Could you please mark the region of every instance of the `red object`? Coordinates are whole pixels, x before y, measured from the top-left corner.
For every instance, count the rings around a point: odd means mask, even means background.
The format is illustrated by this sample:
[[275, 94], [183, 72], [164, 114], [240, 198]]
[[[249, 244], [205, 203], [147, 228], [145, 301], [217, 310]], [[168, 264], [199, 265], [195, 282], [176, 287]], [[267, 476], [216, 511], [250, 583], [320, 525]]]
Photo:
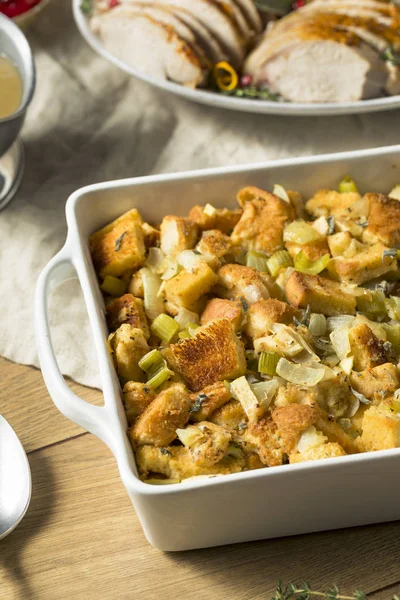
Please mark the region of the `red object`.
[[115, 7], [119, 5], [120, 4], [119, 0], [109, 0], [109, 7], [110, 9]]
[[33, 7], [41, 2], [41, 0], [0, 0], [0, 12], [6, 15], [7, 17], [12, 18], [16, 17], [31, 10]]
[[247, 75], [245, 74], [241, 76], [240, 81], [240, 87], [243, 88], [250, 86], [252, 83], [253, 79], [251, 75]]
[[293, 3], [292, 8], [293, 10], [297, 10], [297, 9], [301, 8], [306, 5], [306, 0], [297, 0]]

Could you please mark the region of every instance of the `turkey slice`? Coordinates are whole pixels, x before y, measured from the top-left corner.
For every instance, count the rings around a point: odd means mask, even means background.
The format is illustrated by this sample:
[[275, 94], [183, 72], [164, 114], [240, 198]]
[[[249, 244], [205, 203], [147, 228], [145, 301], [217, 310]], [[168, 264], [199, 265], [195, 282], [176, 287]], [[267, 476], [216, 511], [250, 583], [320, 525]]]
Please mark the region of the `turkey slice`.
[[[236, 25], [221, 7], [216, 0], [157, 0], [158, 4], [166, 5], [186, 10], [200, 21], [220, 43], [227, 53], [230, 61], [234, 66], [238, 66], [244, 58], [247, 44], [241, 36]], [[122, 0], [123, 3], [134, 3], [138, 0]]]
[[263, 25], [261, 17], [259, 12], [255, 4], [254, 0], [236, 0], [236, 3], [241, 7], [242, 11], [246, 18], [249, 25], [255, 33], [260, 33], [263, 29]]
[[205, 80], [205, 74], [200, 60], [190, 45], [176, 34], [171, 26], [165, 25], [146, 15], [138, 13], [127, 15], [122, 11], [112, 10], [104, 14], [92, 18], [92, 28], [102, 41], [106, 50], [128, 65], [135, 68], [152, 77], [170, 80], [191, 87], [201, 86]]
[[381, 95], [387, 79], [387, 71], [377, 52], [364, 43], [356, 34], [348, 31], [340, 31], [328, 26], [316, 26], [306, 20], [279, 37], [266, 35], [261, 43], [248, 58], [245, 65], [245, 72], [253, 76], [256, 82], [266, 81], [273, 91], [280, 93], [285, 99], [300, 102], [347, 102]]
[[234, 0], [215, 0], [227, 16], [232, 20], [240, 34], [246, 45], [252, 36], [252, 31], [240, 7], [239, 3]]

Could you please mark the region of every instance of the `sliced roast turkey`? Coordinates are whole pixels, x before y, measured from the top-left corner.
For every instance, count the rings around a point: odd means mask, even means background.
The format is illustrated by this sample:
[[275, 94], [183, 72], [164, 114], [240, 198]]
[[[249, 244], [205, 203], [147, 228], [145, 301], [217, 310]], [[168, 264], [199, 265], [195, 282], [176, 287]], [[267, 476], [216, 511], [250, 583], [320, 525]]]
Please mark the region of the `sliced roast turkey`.
[[349, 102], [381, 96], [387, 79], [387, 71], [377, 52], [364, 42], [354, 33], [346, 31], [338, 31], [328, 26], [313, 27], [309, 22], [299, 24], [278, 38], [274, 36], [270, 44], [267, 34], [260, 46], [251, 54], [246, 62], [245, 69], [257, 82], [266, 81], [272, 90], [282, 95], [285, 99], [295, 102]]
[[101, 39], [106, 49], [118, 59], [152, 77], [170, 80], [191, 87], [196, 87], [204, 83], [205, 75], [204, 67], [201, 60], [190, 45], [172, 30], [173, 28], [139, 12], [127, 15], [120, 6], [116, 9], [95, 17], [91, 20], [93, 29]]
[[[219, 42], [226, 52], [231, 63], [237, 67], [245, 57], [247, 45], [247, 41], [243, 39], [238, 28], [233, 19], [228, 16], [224, 9], [220, 6], [216, 0], [157, 0], [157, 3], [186, 10], [200, 21], [211, 33]], [[123, 0], [123, 3], [134, 3], [138, 0]]]
[[263, 25], [262, 20], [258, 11], [254, 0], [236, 0], [237, 3], [241, 8], [246, 18], [249, 25], [255, 33], [261, 33], [263, 29]]

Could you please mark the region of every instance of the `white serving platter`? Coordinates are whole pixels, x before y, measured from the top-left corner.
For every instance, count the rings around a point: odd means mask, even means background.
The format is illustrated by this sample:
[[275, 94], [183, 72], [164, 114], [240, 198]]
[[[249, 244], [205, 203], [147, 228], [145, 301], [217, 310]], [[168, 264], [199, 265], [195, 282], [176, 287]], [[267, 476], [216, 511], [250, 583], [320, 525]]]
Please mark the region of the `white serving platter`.
[[323, 103], [319, 104], [284, 102], [278, 102], [231, 97], [205, 90], [193, 89], [168, 81], [152, 77], [128, 65], [114, 56], [104, 48], [100, 39], [90, 30], [88, 18], [82, 11], [80, 7], [82, 0], [72, 0], [74, 17], [77, 25], [82, 35], [89, 45], [100, 55], [113, 64], [132, 76], [160, 89], [164, 90], [196, 103], [232, 110], [257, 114], [266, 114], [296, 116], [319, 116], [356, 114], [374, 112], [400, 108], [400, 95], [345, 103]]

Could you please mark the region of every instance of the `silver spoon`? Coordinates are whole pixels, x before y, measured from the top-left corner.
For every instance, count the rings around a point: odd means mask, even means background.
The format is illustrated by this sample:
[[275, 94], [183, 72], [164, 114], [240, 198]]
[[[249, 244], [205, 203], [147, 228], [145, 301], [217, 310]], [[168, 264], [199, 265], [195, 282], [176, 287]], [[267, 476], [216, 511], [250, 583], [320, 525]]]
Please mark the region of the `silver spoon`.
[[5, 418], [0, 415], [0, 540], [7, 535], [19, 524], [26, 512], [31, 498], [31, 473], [27, 457], [23, 448], [16, 434]]

